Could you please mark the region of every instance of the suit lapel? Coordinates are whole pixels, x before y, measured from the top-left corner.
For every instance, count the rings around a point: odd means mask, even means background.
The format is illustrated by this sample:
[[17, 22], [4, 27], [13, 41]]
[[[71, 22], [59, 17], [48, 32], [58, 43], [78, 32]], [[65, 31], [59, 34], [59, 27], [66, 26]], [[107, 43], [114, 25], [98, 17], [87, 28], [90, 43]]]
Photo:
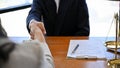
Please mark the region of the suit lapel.
[[[47, 0], [50, 1], [46, 3], [48, 3], [48, 7], [47, 8], [54, 13], [55, 11], [56, 13], [56, 5], [55, 0]], [[51, 10], [52, 9], [54, 10]]]
[[58, 14], [62, 14], [64, 10], [64, 12], [65, 12], [67, 8], [68, 4], [67, 6], [66, 4], [68, 0], [60, 0], [59, 5]]

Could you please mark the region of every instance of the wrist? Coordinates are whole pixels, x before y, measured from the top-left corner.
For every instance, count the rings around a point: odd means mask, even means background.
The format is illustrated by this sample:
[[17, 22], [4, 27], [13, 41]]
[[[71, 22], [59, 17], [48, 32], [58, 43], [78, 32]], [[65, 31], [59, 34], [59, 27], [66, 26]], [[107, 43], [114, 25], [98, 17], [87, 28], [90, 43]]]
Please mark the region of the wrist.
[[29, 28], [30, 30], [31, 26], [35, 21], [35, 19], [32, 19], [29, 24]]
[[32, 19], [29, 24], [29, 30], [31, 26], [31, 24], [37, 25], [39, 23], [43, 23], [34, 19]]

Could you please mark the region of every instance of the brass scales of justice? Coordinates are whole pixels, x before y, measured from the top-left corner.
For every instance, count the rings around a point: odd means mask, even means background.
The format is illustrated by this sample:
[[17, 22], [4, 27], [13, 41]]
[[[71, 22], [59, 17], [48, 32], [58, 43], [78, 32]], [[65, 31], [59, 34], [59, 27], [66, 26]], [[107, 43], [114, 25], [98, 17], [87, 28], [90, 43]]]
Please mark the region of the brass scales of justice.
[[115, 41], [107, 41], [106, 40], [105, 45], [108, 49], [112, 49], [114, 51], [115, 55], [116, 56], [112, 59], [108, 60], [108, 67], [111, 68], [120, 68], [120, 59], [118, 57], [118, 49], [120, 49], [120, 0], [108, 0], [111, 1], [118, 1], [119, 3], [119, 7], [118, 5], [119, 9], [119, 12], [114, 15], [115, 22], [116, 26], [115, 30], [116, 34], [115, 37]]

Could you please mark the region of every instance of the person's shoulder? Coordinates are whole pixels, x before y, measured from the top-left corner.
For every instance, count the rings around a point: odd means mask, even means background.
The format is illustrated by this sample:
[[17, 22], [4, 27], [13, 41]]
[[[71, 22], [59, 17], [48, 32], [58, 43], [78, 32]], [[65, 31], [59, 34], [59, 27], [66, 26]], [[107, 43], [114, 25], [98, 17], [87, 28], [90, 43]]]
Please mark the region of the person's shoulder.
[[[26, 40], [26, 41], [19, 43], [16, 44], [14, 51], [10, 54], [9, 63], [13, 63], [10, 65], [15, 66], [18, 64], [18, 66], [20, 66], [24, 68], [25, 67], [29, 68], [36, 67], [40, 67], [36, 64], [41, 64], [43, 63], [39, 61], [43, 61], [43, 52], [42, 48], [39, 47], [39, 42], [35, 40]], [[26, 63], [30, 65], [23, 64]], [[13, 65], [14, 64], [16, 65]]]
[[22, 42], [17, 44], [16, 48], [18, 48], [16, 49], [24, 52], [24, 50], [27, 54], [27, 52], [31, 53], [35, 53], [33, 54], [38, 55], [43, 54], [43, 50], [40, 45], [41, 45], [39, 41], [37, 40], [25, 40]]

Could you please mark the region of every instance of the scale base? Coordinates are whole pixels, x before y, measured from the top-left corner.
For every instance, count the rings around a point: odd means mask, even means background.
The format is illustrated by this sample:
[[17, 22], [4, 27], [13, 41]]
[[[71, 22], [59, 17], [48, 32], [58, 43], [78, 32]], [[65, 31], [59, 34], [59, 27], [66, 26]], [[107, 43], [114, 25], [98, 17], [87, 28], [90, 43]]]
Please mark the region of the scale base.
[[120, 68], [120, 59], [112, 59], [108, 61], [108, 67], [111, 68]]

